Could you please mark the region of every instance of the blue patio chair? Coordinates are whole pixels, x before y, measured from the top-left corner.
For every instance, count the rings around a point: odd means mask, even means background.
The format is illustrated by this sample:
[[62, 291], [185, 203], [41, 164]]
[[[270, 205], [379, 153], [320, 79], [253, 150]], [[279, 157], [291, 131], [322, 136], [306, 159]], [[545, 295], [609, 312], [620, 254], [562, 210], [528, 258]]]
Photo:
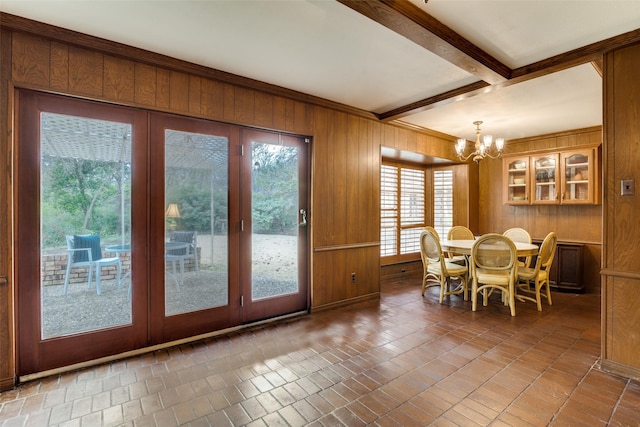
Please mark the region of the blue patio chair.
[[100, 235], [94, 234], [92, 235], [67, 235], [66, 238], [68, 257], [63, 292], [66, 296], [71, 269], [79, 267], [88, 267], [88, 280], [87, 287], [90, 287], [93, 271], [95, 268], [96, 282], [96, 293], [101, 296], [101, 289], [100, 284], [102, 267], [117, 265], [117, 279], [118, 289], [120, 289], [121, 281], [121, 261], [119, 257], [107, 258], [102, 258], [102, 250], [100, 242]]

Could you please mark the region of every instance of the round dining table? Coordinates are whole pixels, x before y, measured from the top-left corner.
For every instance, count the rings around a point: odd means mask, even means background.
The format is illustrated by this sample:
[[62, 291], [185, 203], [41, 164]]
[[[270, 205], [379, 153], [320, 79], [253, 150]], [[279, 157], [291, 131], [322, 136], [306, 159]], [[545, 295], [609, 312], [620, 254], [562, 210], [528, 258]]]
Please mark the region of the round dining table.
[[[471, 249], [476, 240], [449, 240], [445, 239], [440, 241], [440, 244], [443, 251], [457, 254], [471, 256]], [[538, 254], [539, 249], [538, 245], [520, 242], [513, 242], [516, 248], [518, 258], [519, 257], [530, 256], [534, 256]]]

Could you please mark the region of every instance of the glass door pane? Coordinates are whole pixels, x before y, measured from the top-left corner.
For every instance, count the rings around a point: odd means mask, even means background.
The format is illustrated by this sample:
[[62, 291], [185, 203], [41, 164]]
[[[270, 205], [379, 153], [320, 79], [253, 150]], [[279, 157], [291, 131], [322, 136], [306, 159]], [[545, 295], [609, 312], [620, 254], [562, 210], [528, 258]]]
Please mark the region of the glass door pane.
[[558, 176], [557, 172], [558, 168], [557, 155], [545, 155], [547, 156], [535, 157], [533, 161], [534, 167], [533, 173], [535, 177], [535, 197], [534, 202], [551, 203], [557, 203], [557, 188]]
[[505, 161], [506, 165], [506, 187], [507, 195], [506, 200], [510, 203], [528, 203], [529, 185], [529, 181], [528, 162], [526, 158], [517, 158], [515, 159], [510, 159]]
[[228, 284], [228, 252], [227, 248], [228, 226], [228, 179], [229, 145], [227, 137], [165, 129], [165, 260], [165, 316], [174, 315], [228, 305], [229, 301]]
[[565, 180], [564, 197], [564, 201], [583, 201], [588, 199], [590, 194], [590, 188], [589, 190], [590, 181], [589, 160], [588, 156], [581, 153], [576, 153], [565, 157], [564, 158]]
[[131, 124], [43, 112], [40, 117], [41, 188], [40, 192], [41, 264], [41, 334], [44, 339], [130, 324], [132, 320], [132, 309], [129, 289], [132, 275], [130, 242], [131, 232], [131, 146], [132, 128]]
[[290, 294], [298, 292], [298, 220], [300, 216], [298, 197], [298, 148], [253, 141], [252, 146], [252, 246], [252, 280], [251, 301]]

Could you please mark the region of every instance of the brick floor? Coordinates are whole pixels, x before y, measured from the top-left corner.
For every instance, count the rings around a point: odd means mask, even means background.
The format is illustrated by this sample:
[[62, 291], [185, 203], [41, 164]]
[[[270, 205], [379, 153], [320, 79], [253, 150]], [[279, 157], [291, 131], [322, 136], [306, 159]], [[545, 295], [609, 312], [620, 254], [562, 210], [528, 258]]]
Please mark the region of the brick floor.
[[0, 395], [0, 426], [259, 426], [421, 426], [432, 425], [471, 426], [640, 426], [640, 383], [599, 371], [600, 337], [600, 296], [554, 293], [554, 306], [545, 305], [541, 314], [532, 303], [518, 303], [516, 317], [510, 317], [508, 309], [495, 301], [473, 313], [469, 303], [454, 295], [439, 305], [436, 288], [428, 288], [424, 298], [420, 296], [420, 282], [413, 279], [383, 282], [381, 299], [321, 312], [107, 364], [27, 383]]

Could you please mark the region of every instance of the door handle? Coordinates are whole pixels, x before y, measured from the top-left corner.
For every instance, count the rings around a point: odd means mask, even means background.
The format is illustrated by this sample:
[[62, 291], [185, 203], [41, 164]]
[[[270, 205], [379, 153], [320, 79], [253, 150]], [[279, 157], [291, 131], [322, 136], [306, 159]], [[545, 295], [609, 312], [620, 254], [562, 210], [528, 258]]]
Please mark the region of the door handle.
[[304, 209], [300, 209], [300, 211], [299, 211], [302, 217], [302, 221], [298, 224], [300, 225], [298, 226], [305, 227], [308, 225], [307, 216], [307, 211]]

